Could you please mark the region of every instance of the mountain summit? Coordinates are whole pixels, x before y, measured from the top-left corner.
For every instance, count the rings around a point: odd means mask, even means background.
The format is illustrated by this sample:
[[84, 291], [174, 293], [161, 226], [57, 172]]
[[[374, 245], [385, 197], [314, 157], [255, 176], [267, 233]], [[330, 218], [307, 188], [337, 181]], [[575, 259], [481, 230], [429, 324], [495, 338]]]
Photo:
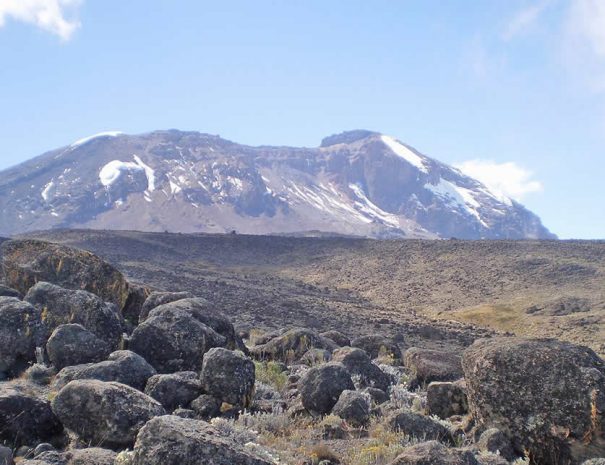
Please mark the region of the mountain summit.
[[392, 137], [366, 130], [350, 131], [324, 138], [319, 148], [254, 147], [237, 144], [214, 135], [170, 130], [137, 135], [108, 132], [85, 138], [0, 173], [0, 236], [35, 230], [57, 228], [133, 229], [147, 231], [193, 232], [225, 232], [235, 230], [242, 233], [263, 234], [281, 233], [304, 234], [312, 231], [383, 238], [389, 237], [491, 239], [554, 238], [535, 215], [513, 200], [501, 195], [452, 167], [426, 156]]

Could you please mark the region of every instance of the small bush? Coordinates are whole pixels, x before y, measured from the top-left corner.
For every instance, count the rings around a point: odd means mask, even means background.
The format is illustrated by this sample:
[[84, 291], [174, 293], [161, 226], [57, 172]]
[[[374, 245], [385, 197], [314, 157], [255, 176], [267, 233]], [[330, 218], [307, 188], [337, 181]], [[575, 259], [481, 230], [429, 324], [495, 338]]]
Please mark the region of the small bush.
[[271, 362], [255, 362], [256, 370], [256, 380], [273, 387], [279, 392], [283, 392], [287, 384], [288, 376], [286, 372], [282, 371], [281, 367], [278, 363], [270, 361]]

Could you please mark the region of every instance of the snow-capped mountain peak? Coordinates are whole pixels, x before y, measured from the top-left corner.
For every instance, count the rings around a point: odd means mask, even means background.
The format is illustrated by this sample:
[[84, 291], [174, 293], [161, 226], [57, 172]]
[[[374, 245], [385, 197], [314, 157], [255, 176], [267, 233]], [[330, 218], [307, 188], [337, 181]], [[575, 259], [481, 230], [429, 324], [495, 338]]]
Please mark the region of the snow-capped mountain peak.
[[97, 134], [0, 173], [0, 235], [56, 227], [78, 227], [196, 232], [297, 233], [312, 231], [379, 237], [541, 238], [554, 237], [541, 224], [539, 219], [516, 202], [495, 192], [456, 169], [424, 155], [393, 137], [366, 130], [351, 131], [327, 137], [317, 149], [281, 147], [253, 147], [241, 145], [207, 134], [169, 130], [133, 136], [115, 132]]

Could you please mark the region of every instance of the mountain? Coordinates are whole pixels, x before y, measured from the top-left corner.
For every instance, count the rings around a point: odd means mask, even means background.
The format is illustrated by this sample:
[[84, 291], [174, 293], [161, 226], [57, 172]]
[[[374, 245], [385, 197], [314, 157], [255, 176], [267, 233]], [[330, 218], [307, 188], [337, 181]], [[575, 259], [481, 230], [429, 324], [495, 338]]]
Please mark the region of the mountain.
[[115, 132], [98, 134], [45, 154], [0, 173], [0, 235], [11, 235], [28, 231], [56, 228], [81, 228], [183, 232], [237, 232], [257, 234], [285, 234], [326, 233], [384, 238], [391, 237], [493, 239], [556, 238], [541, 223], [539, 218], [518, 203], [492, 190], [454, 168], [422, 154], [392, 137], [365, 130], [351, 131], [325, 138], [319, 148], [259, 147], [244, 146], [209, 134], [169, 130], [137, 135], [127, 135]]

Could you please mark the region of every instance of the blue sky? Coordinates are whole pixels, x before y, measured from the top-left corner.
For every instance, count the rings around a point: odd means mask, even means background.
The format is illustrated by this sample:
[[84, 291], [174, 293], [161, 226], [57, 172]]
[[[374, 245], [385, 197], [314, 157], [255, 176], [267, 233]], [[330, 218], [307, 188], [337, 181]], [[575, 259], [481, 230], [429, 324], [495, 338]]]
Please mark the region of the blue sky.
[[316, 146], [324, 136], [347, 129], [366, 128], [393, 135], [428, 155], [463, 168], [478, 177], [498, 185], [541, 216], [546, 226], [563, 238], [605, 238], [605, 197], [603, 190], [605, 167], [605, 0], [420, 0], [272, 0], [209, 1], [197, 0], [0, 0], [0, 170], [89, 134], [110, 130], [138, 133], [155, 129], [178, 128], [213, 133], [241, 143]]

